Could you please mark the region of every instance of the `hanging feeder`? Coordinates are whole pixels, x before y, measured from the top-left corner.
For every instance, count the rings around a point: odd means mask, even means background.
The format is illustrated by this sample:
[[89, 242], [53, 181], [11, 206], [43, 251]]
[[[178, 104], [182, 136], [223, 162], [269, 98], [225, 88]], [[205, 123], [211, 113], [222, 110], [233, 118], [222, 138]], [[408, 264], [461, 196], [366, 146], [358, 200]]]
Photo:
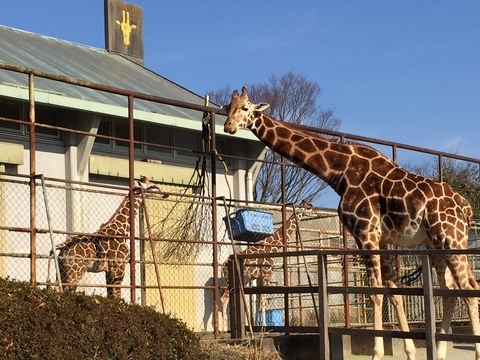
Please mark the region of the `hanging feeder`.
[[232, 233], [233, 233], [233, 239], [250, 242], [256, 242], [265, 238], [273, 234], [274, 233], [273, 222], [273, 215], [271, 212], [267, 211], [251, 209], [240, 209], [223, 218], [226, 225], [228, 237], [231, 239], [230, 228], [228, 225], [228, 221], [230, 221]]

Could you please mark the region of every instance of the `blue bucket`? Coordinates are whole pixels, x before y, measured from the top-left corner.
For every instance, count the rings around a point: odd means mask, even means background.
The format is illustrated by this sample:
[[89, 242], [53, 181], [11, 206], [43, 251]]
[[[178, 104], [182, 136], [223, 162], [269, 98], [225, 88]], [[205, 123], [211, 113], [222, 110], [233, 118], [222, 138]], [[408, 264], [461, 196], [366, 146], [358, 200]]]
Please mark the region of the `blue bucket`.
[[[281, 309], [269, 309], [271, 310], [266, 310], [266, 325], [269, 326], [284, 326], [284, 321], [283, 310]], [[257, 316], [257, 324], [261, 325], [262, 323], [262, 311], [258, 309]]]

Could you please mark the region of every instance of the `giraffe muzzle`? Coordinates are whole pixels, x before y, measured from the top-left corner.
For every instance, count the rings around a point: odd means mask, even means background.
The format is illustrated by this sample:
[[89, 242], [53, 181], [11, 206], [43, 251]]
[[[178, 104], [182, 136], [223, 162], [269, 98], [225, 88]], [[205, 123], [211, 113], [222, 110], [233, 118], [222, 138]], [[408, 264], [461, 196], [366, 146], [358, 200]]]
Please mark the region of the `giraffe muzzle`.
[[224, 132], [231, 134], [235, 134], [237, 132], [237, 128], [232, 121], [231, 121], [227, 119], [227, 120], [224, 125]]

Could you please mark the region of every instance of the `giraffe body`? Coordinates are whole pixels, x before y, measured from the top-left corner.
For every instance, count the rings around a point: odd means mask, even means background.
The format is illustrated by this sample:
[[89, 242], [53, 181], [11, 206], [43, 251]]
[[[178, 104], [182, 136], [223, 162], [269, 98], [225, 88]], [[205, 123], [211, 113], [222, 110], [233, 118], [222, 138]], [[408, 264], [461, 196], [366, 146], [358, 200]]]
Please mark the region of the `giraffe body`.
[[[57, 245], [55, 249], [60, 250], [58, 260], [62, 283], [68, 284], [64, 287], [64, 291], [75, 291], [78, 284], [86, 272], [106, 272], [106, 285], [119, 286], [123, 280], [127, 263], [130, 257], [130, 251], [125, 238], [130, 235], [130, 196], [127, 195], [110, 219], [105, 223], [101, 225], [97, 233], [91, 236], [72, 236], [62, 243]], [[134, 213], [137, 213], [143, 198], [140, 190], [152, 191], [151, 195], [146, 194], [145, 196], [166, 197], [157, 186], [150, 182], [146, 177], [142, 177], [141, 181], [135, 181], [134, 196]], [[107, 287], [107, 296], [120, 298], [122, 290], [118, 287]]]
[[[276, 230], [273, 234], [253, 245], [248, 247], [243, 251], [236, 255], [247, 254], [262, 254], [275, 253], [283, 250], [284, 245], [288, 242], [295, 230], [297, 229], [298, 223], [303, 216], [306, 210], [294, 212], [285, 223], [285, 239], [283, 236], [284, 231], [282, 226]], [[243, 266], [244, 283], [248, 284], [257, 279], [257, 286], [264, 287], [269, 286], [273, 273], [273, 268], [274, 262], [273, 258], [267, 257], [253, 258], [245, 259]], [[229, 292], [227, 288], [223, 293], [221, 297], [222, 307], [223, 329], [226, 329], [226, 312], [229, 299]], [[262, 325], [266, 327], [266, 294], [260, 294], [257, 308], [261, 309], [262, 315]], [[230, 257], [221, 265], [222, 276], [228, 285], [229, 274], [228, 273], [228, 264], [231, 259]]]
[[[354, 238], [360, 249], [374, 250], [387, 248], [387, 244], [412, 247], [423, 243], [430, 249], [466, 249], [468, 245], [468, 234], [474, 214], [468, 202], [447, 184], [410, 173], [376, 150], [366, 145], [354, 143], [341, 143], [277, 120], [263, 112], [269, 104], [252, 104], [248, 99], [247, 91], [244, 87], [240, 96], [234, 91], [229, 109], [229, 114], [224, 126], [225, 132], [232, 134], [243, 128], [249, 128], [260, 140], [274, 151], [323, 179], [340, 197], [338, 212], [342, 223]], [[461, 289], [479, 289], [478, 285], [473, 275], [466, 255], [439, 255], [432, 258], [442, 288], [457, 287]], [[373, 287], [397, 287], [393, 256], [370, 255], [365, 257], [365, 262], [369, 284]], [[478, 313], [478, 298], [465, 298], [472, 325], [473, 334], [480, 335], [480, 325]], [[397, 313], [401, 331], [409, 331], [401, 295], [392, 295], [390, 300]], [[441, 326], [441, 332], [448, 332], [455, 302], [453, 298], [444, 298], [443, 305], [444, 315]], [[382, 294], [371, 295], [374, 308], [374, 329], [382, 329]], [[384, 356], [383, 338], [376, 337], [373, 359], [379, 359]], [[415, 359], [415, 348], [411, 339], [405, 339], [405, 350], [409, 360]], [[438, 342], [438, 359], [446, 359], [446, 342]], [[476, 343], [476, 359], [480, 360], [480, 344]]]

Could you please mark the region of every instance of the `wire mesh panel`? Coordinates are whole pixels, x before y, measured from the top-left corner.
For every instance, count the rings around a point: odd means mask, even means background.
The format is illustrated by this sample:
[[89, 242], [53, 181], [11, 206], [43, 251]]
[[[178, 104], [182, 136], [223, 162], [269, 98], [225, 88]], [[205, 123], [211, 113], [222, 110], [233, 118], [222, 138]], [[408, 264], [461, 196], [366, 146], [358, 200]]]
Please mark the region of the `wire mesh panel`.
[[212, 331], [213, 295], [213, 290], [212, 217], [212, 207], [209, 201], [200, 197], [191, 196], [194, 189], [182, 189], [182, 195], [170, 194], [169, 198], [155, 203], [148, 203], [148, 216], [152, 234], [147, 234], [145, 226], [146, 218], [144, 220], [144, 237], [153, 237], [142, 241], [142, 249], [143, 258], [140, 264], [144, 286], [142, 293], [142, 304], [153, 306], [160, 311], [165, 311], [185, 321], [188, 326], [197, 331]]
[[11, 177], [7, 179], [1, 179], [0, 184], [0, 215], [2, 228], [0, 231], [0, 276], [14, 279], [30, 281], [30, 261], [29, 257], [31, 245], [31, 236], [29, 231], [30, 225], [30, 190], [28, 182], [24, 179]]
[[[202, 332], [214, 331], [215, 309], [222, 310], [222, 305], [215, 306], [216, 294], [221, 295], [226, 285], [219, 267], [234, 251], [241, 252], [263, 245], [263, 252], [301, 250], [355, 248], [354, 240], [348, 236], [344, 238], [337, 214], [315, 209], [297, 219], [294, 215], [293, 208], [287, 207], [285, 212], [278, 206], [258, 207], [271, 213], [274, 234], [255, 241], [233, 241], [229, 236], [228, 223], [223, 220], [233, 211], [244, 208], [239, 204], [228, 206], [220, 202], [213, 212], [211, 199], [197, 196], [195, 187], [173, 186], [163, 188], [171, 195], [165, 199], [147, 198], [135, 218], [134, 263], [135, 269], [132, 279], [131, 260], [127, 261], [121, 292], [123, 298], [130, 299], [131, 288], [137, 289], [135, 301], [173, 315], [185, 321], [190, 328]], [[79, 185], [50, 180], [46, 182], [45, 191], [40, 181], [36, 179], [34, 203], [30, 201], [30, 182], [22, 177], [4, 176], [0, 182], [1, 197], [0, 216], [2, 223], [0, 230], [0, 276], [29, 281], [34, 266], [35, 282], [43, 285], [56, 283], [55, 269], [50, 256], [53, 241], [56, 245], [76, 236], [90, 238], [96, 236], [100, 227], [111, 219], [128, 196], [128, 188], [104, 188], [100, 185], [87, 184]], [[316, 294], [289, 294], [286, 304], [284, 294], [266, 295], [266, 314], [269, 325], [282, 325], [287, 317], [290, 325], [316, 326], [319, 302]], [[355, 294], [344, 295], [332, 294], [328, 297], [331, 326], [344, 326], [348, 320], [350, 326], [372, 326], [373, 311], [369, 295]], [[314, 286], [318, 284], [316, 256], [293, 256], [285, 258], [274, 258], [269, 285]], [[328, 267], [327, 280], [330, 286], [367, 286], [365, 267], [359, 256], [328, 255], [327, 260]], [[78, 291], [106, 295], [105, 272], [87, 272], [81, 278]], [[421, 325], [425, 317], [422, 296], [403, 296], [408, 323]], [[419, 257], [403, 256], [398, 259], [400, 277], [415, 271], [420, 265]], [[252, 323], [260, 324], [258, 296], [252, 295], [248, 297], [248, 308]], [[468, 322], [468, 311], [460, 299], [454, 312], [454, 323]], [[396, 326], [397, 318], [390, 304], [384, 300], [384, 324]], [[33, 244], [30, 226], [30, 204], [34, 204], [36, 228]], [[476, 277], [480, 278], [478, 257], [471, 256], [470, 261]], [[442, 300], [438, 297], [435, 301], [437, 321], [442, 317]], [[474, 246], [478, 242], [477, 227], [471, 233], [470, 245]], [[216, 217], [216, 240], [213, 233], [213, 213]], [[268, 243], [278, 233], [278, 243]], [[412, 286], [423, 286], [420, 278]], [[130, 237], [124, 239], [130, 251]], [[216, 256], [218, 268], [212, 267]], [[294, 223], [295, 230], [286, 231]], [[295, 207], [295, 214], [303, 209]], [[36, 255], [33, 262], [30, 251]], [[215, 287], [217, 277], [219, 288]]]
[[[49, 232], [49, 224], [54, 235], [53, 241], [55, 245], [63, 244], [67, 252], [60, 250], [60, 272], [64, 282], [76, 284], [77, 280], [73, 280], [78, 276], [78, 289], [88, 294], [97, 294], [106, 295], [106, 275], [113, 264], [121, 263], [125, 268], [123, 275], [123, 280], [131, 278], [128, 263], [130, 252], [128, 244], [130, 223], [129, 216], [129, 190], [110, 190], [89, 186], [53, 185], [48, 183], [44, 192], [42, 187], [37, 187], [37, 194], [39, 198], [37, 202], [37, 225], [43, 235], [38, 237], [37, 248], [40, 258], [38, 264], [38, 281], [42, 282], [51, 278], [55, 279], [54, 269], [49, 258], [52, 247], [52, 243]], [[102, 254], [101, 244], [108, 244], [109, 254]], [[121, 295], [128, 299], [129, 289], [121, 289]], [[51, 221], [48, 225], [45, 197], [47, 201]], [[104, 264], [104, 270], [100, 269], [99, 258], [105, 259]], [[107, 233], [103, 230], [107, 224], [111, 224]], [[85, 267], [75, 275], [75, 268], [80, 268]], [[136, 225], [133, 232], [138, 233], [138, 225]], [[85, 249], [92, 250], [87, 253]]]
[[[344, 247], [338, 215], [334, 212], [322, 210], [309, 210], [302, 217], [298, 225], [298, 231], [289, 240], [289, 250], [293, 251], [298, 250], [337, 249]], [[290, 324], [297, 326], [317, 326], [318, 308], [319, 302], [315, 294], [291, 294], [289, 298]], [[288, 258], [288, 283], [293, 286], [318, 286], [318, 271], [317, 256], [297, 256]], [[327, 260], [328, 266], [327, 282], [332, 285], [342, 285], [343, 277], [342, 258], [337, 256], [329, 256]], [[343, 300], [341, 295], [329, 295], [329, 315], [332, 322], [338, 321], [339, 315], [344, 320]], [[302, 213], [302, 208], [298, 208], [298, 212]]]

